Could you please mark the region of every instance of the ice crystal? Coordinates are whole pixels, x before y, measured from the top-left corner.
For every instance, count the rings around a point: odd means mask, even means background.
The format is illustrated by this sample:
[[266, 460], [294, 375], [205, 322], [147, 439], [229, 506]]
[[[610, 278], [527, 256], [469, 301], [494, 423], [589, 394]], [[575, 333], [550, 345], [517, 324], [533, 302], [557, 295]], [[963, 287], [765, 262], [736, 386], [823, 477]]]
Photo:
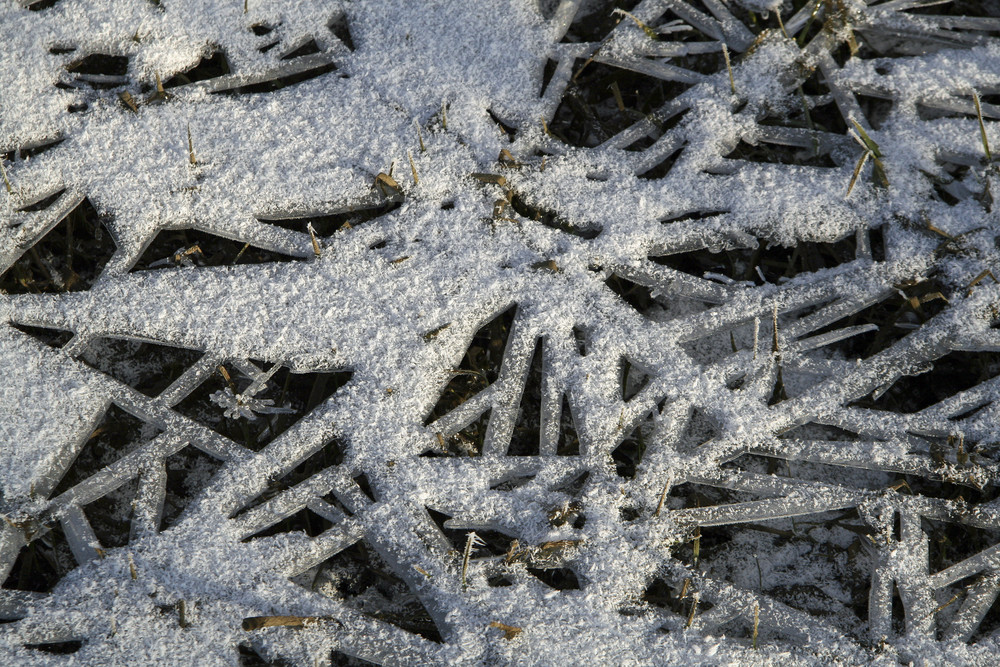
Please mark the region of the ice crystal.
[[1000, 447], [996, 423], [1000, 388], [999, 179], [1000, 7], [992, 0], [942, 8], [911, 0], [803, 2], [520, 0], [505, 2], [24, 0], [0, 4], [0, 147], [5, 186], [0, 193], [0, 567], [0, 652], [8, 664], [93, 663], [238, 664], [251, 657], [296, 664], [659, 664], [996, 663], [1000, 640], [995, 604], [1000, 587]]

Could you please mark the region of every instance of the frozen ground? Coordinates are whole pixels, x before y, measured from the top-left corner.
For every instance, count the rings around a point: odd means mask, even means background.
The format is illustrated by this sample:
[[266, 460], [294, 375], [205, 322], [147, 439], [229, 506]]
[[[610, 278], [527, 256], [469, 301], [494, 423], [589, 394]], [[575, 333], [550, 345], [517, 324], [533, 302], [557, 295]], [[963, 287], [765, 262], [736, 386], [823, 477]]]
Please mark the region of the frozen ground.
[[2, 664], [886, 664], [996, 664], [1000, 656], [1000, 355], [1000, 131], [1000, 3], [990, 0], [943, 4], [916, 0], [803, 2], [645, 0], [611, 5], [594, 0], [474, 2], [227, 0], [7, 0], [0, 5], [0, 140], [5, 188], [0, 194], [0, 619]]

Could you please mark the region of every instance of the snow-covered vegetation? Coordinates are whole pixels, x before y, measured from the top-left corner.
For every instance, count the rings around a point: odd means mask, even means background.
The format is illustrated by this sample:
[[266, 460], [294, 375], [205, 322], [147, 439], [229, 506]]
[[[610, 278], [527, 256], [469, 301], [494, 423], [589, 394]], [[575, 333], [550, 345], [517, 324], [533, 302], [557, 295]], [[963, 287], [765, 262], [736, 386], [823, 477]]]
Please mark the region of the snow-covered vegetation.
[[996, 664], [1000, 655], [1000, 187], [1000, 1], [714, 0], [439, 2], [368, 0], [4, 0], [0, 6], [0, 365], [0, 654], [4, 664], [859, 664]]

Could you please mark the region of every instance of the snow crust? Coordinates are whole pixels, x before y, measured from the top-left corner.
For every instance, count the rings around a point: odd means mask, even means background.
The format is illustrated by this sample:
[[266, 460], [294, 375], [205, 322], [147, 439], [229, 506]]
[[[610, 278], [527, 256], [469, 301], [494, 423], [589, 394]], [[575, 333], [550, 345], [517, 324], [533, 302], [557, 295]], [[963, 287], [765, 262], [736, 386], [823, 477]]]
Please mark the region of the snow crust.
[[[997, 373], [915, 412], [871, 407], [897, 380], [919, 377], [950, 353], [999, 351], [997, 257], [999, 163], [987, 161], [971, 92], [979, 92], [986, 143], [999, 155], [1000, 42], [996, 17], [920, 16], [909, 3], [840, 3], [797, 43], [809, 16], [775, 3], [738, 3], [753, 12], [782, 11], [785, 29], [746, 26], [741, 8], [721, 2], [642, 1], [599, 42], [563, 41], [574, 20], [603, 20], [609, 9], [592, 2], [271, 2], [59, 0], [51, 6], [0, 5], [0, 148], [12, 190], [0, 193], [0, 272], [16, 265], [86, 197], [115, 246], [89, 290], [0, 295], [0, 572], [1, 654], [8, 664], [50, 664], [54, 656], [38, 647], [82, 641], [65, 662], [240, 664], [240, 645], [266, 659], [323, 665], [356, 658], [380, 664], [996, 664], [997, 634], [984, 620], [997, 592]], [[559, 110], [587, 66], [631, 71], [678, 85], [679, 93], [613, 135], [574, 142], [557, 137]], [[221, 365], [241, 370], [209, 403], [237, 424], [271, 424], [293, 405], [267, 373], [351, 373], [349, 381], [257, 452], [179, 409]], [[200, 356], [179, 380], [150, 397], [85, 356], [103, 339], [151, 342]], [[194, 229], [290, 260], [202, 267], [199, 259], [134, 270], [161, 232]], [[495, 380], [431, 420], [480, 329], [516, 305]], [[56, 490], [112, 406], [145, 425], [137, 440], [67, 489]], [[29, 545], [64, 541], [76, 562], [49, 593], [25, 591], [10, 574]], [[853, 248], [832, 264], [766, 276], [767, 264], [686, 268], [703, 251], [739, 258], [787, 249], [790, 268], [813, 246]], [[931, 572], [930, 522], [975, 528], [987, 543]], [[125, 546], [102, 544], [88, 509], [135, 485]], [[208, 458], [189, 483], [189, 504], [161, 531], [172, 455]], [[360, 548], [382, 582], [356, 597], [345, 594], [350, 567], [328, 565]], [[480, 547], [465, 564], [455, 539], [476, 531], [518, 540], [506, 554]], [[228, 72], [155, 91], [216, 52], [224, 54]], [[472, 457], [441, 449], [488, 412], [488, 427]], [[282, 480], [335, 440], [344, 458], [286, 485]], [[128, 59], [124, 75], [72, 72], [91, 53]], [[304, 220], [372, 211], [372, 219], [316, 236]], [[316, 536], [280, 526], [305, 508], [328, 523]], [[856, 337], [885, 335], [885, 345], [864, 359], [848, 344]], [[515, 453], [531, 402], [537, 416], [529, 455]], [[39, 342], [28, 327], [72, 332], [61, 349]], [[298, 617], [298, 624], [248, 629], [245, 618]], [[867, 51], [839, 65], [830, 54], [858, 39]], [[421, 635], [405, 617], [419, 607], [435, 630]], [[810, 128], [803, 106], [844, 126]], [[727, 500], [701, 506], [698, 489], [724, 490]], [[879, 327], [864, 319], [873, 307], [894, 314]], [[714, 70], [698, 71], [691, 54], [712, 55]], [[541, 383], [526, 390], [539, 345]], [[552, 585], [552, 571], [575, 578], [578, 587]], [[579, 449], [565, 454], [568, 424], [574, 427]], [[919, 480], [961, 490], [934, 496]], [[747, 528], [712, 543], [713, 528]], [[630, 475], [621, 452], [639, 450]], [[847, 192], [863, 151], [872, 154]], [[905, 618], [892, 618], [894, 586]]]

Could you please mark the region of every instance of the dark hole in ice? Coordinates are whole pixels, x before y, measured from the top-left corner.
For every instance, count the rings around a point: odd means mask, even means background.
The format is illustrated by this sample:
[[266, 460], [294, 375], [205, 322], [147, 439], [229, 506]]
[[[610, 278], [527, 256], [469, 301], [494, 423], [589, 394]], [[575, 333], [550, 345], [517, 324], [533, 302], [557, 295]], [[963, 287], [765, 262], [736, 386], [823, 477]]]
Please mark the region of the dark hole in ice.
[[581, 588], [579, 581], [575, 573], [570, 568], [527, 568], [530, 573], [542, 582], [554, 589], [563, 591], [568, 590], [577, 590]]
[[511, 201], [511, 206], [517, 214], [528, 219], [537, 221], [546, 226], [588, 240], [596, 238], [601, 232], [602, 228], [595, 224], [587, 222], [571, 222], [562, 218], [556, 214], [543, 208], [531, 206], [520, 195], [515, 195]]
[[620, 360], [620, 385], [622, 389], [622, 399], [626, 402], [630, 401], [647, 386], [650, 380], [650, 376], [637, 367], [626, 357], [622, 356]]
[[816, 154], [814, 150], [776, 144], [761, 142], [755, 146], [741, 140], [733, 151], [726, 155], [726, 159], [742, 160], [757, 163], [764, 163], [788, 165], [800, 165], [827, 168], [836, 168], [837, 164], [833, 161], [827, 153]]
[[474, 546], [471, 559], [505, 555], [507, 553], [514, 538], [499, 531], [479, 529], [472, 531], [468, 529], [455, 529], [445, 527], [445, 522], [451, 518], [446, 514], [427, 508], [428, 513], [435, 524], [451, 545], [453, 549], [459, 553], [464, 553], [469, 533], [473, 531], [484, 544], [478, 544]]
[[79, 355], [79, 359], [150, 397], [155, 396], [163, 391], [189, 367], [201, 358], [202, 352], [149, 342], [116, 338], [101, 338], [89, 341], [88, 348]]
[[539, 338], [536, 342], [521, 400], [520, 408], [508, 451], [508, 455], [518, 456], [539, 455], [542, 390], [542, 361], [544, 346], [544, 338]]
[[3, 585], [3, 589], [28, 591], [44, 593], [50, 592], [67, 573], [76, 568], [77, 564], [60, 525], [56, 522], [47, 533], [35, 539], [21, 549], [7, 578]]
[[256, 539], [277, 535], [282, 533], [303, 532], [309, 537], [316, 537], [333, 525], [330, 521], [307, 508], [302, 508], [298, 512], [259, 532], [250, 537], [243, 540], [244, 542]]
[[59, 655], [67, 655], [77, 653], [82, 647], [84, 643], [80, 640], [72, 640], [70, 641], [49, 643], [29, 644], [24, 645], [26, 648]]
[[297, 218], [267, 219], [263, 221], [293, 231], [307, 232], [310, 223], [316, 235], [323, 237], [329, 236], [342, 229], [349, 229], [389, 214], [400, 208], [401, 202], [388, 202], [382, 205], [368, 208], [361, 208], [334, 214], [309, 216]]
[[[704, 249], [651, 257], [652, 261], [702, 279], [706, 273], [715, 273], [735, 281], [751, 281], [758, 286], [767, 283], [777, 284], [802, 273], [810, 273], [856, 260], [856, 239], [854, 233], [840, 240], [832, 243], [803, 241], [792, 248], [770, 243], [764, 239], [758, 239], [758, 245], [753, 248], [735, 248], [730, 250], [716, 251]], [[695, 217], [691, 216], [669, 223], [671, 224]], [[713, 214], [706, 214], [702, 217], [709, 217]]]
[[356, 49], [350, 30], [346, 15], [340, 14], [331, 21], [328, 25], [329, 30], [352, 52]]
[[646, 315], [655, 302], [650, 288], [630, 280], [614, 273], [604, 282], [610, 289], [640, 314]]
[[102, 419], [91, 433], [68, 470], [64, 474], [59, 484], [49, 496], [54, 498], [152, 440], [160, 432], [156, 428], [145, 424], [116, 405], [111, 404]]
[[86, 505], [82, 508], [101, 545], [105, 548], [125, 546], [129, 542], [131, 521], [133, 512], [133, 503], [139, 483], [138, 479], [132, 479], [116, 489]]
[[311, 580], [303, 583], [309, 589], [338, 601], [369, 617], [386, 622], [437, 643], [443, 642], [441, 635], [430, 615], [421, 602], [368, 542], [363, 540], [341, 551], [322, 563], [311, 576]]
[[543, 69], [541, 89], [539, 93], [539, 97], [543, 97], [548, 86], [558, 66], [558, 62], [550, 58], [547, 59]]
[[37, 156], [44, 153], [61, 144], [65, 140], [62, 136], [57, 138], [34, 145], [30, 147], [23, 147], [18, 150], [18, 154], [21, 160]]
[[[292, 411], [278, 413], [254, 412], [252, 405], [246, 405], [254, 415], [253, 419], [242, 414], [232, 417], [225, 415], [226, 409], [218, 400], [233, 400], [250, 386], [252, 381], [228, 362], [225, 366], [235, 389], [230, 386], [218, 370], [175, 407], [177, 411], [256, 452], [311, 411], [311, 407], [330, 397], [351, 379], [351, 372], [317, 373], [292, 373], [286, 368], [279, 369], [253, 398], [262, 401], [273, 401], [273, 405], [267, 407], [287, 409]], [[265, 370], [269, 372], [272, 364], [267, 362]], [[254, 365], [260, 370], [262, 365], [258, 362]], [[227, 389], [234, 394], [231, 398]]]
[[289, 60], [303, 56], [315, 54], [321, 51], [320, 47], [314, 39], [310, 39], [294, 50], [281, 58], [281, 60]]
[[37, 0], [37, 1], [27, 5], [27, 9], [30, 11], [41, 11], [53, 7], [60, 0]]
[[274, 251], [262, 249], [245, 242], [230, 239], [197, 229], [182, 229], [180, 230], [163, 230], [154, 238], [133, 267], [132, 271], [175, 268], [189, 266], [219, 266], [284, 262], [303, 259]]
[[69, 72], [94, 75], [123, 76], [128, 73], [129, 58], [125, 56], [115, 56], [107, 54], [91, 54], [73, 63], [66, 68]]
[[37, 241], [5, 272], [0, 277], [0, 289], [10, 294], [45, 293], [86, 290], [91, 286], [115, 251], [115, 245], [89, 200], [85, 199], [41, 239]]
[[453, 410], [497, 379], [507, 345], [507, 341], [516, 313], [516, 303], [495, 316], [475, 333], [458, 368], [454, 369], [452, 378], [444, 388], [438, 402], [425, 420], [425, 424], [429, 424]]
[[222, 466], [224, 462], [206, 454], [192, 445], [188, 445], [165, 459], [167, 477], [165, 499], [161, 519], [160, 530], [165, 530], [175, 524], [183, 512], [202, 489], [206, 487], [216, 473]]
[[256, 94], [272, 92], [328, 74], [337, 70], [336, 64], [328, 63], [304, 71], [279, 77], [266, 81], [215, 91], [215, 94], [226, 95], [239, 95]]
[[66, 344], [73, 336], [73, 332], [64, 330], [31, 326], [15, 323], [10, 323], [14, 328], [29, 335], [50, 347], [59, 348]]
[[[333, 439], [287, 473], [278, 479], [268, 484], [267, 489], [230, 518], [238, 516], [260, 505], [286, 490], [293, 487], [320, 472], [343, 462], [343, 451], [342, 444], [337, 439]], [[330, 497], [323, 497], [328, 502], [336, 506], [347, 514], [351, 514], [341, 504], [331, 492]]]
[[500, 128], [509, 141], [513, 141], [516, 136], [516, 129], [503, 121], [491, 110], [487, 108], [487, 113], [492, 121]]
[[[652, 132], [639, 143], [633, 142], [629, 149], [640, 150], [652, 144], [669, 126], [655, 117], [655, 112], [689, 88], [690, 84], [665, 80], [598, 62], [579, 59], [573, 64], [573, 75], [564, 92], [562, 100], [547, 128], [554, 136], [575, 147], [595, 147], [636, 123], [650, 118], [655, 126]], [[695, 63], [705, 55], [671, 59], [673, 65], [692, 70], [692, 66], [704, 67]]]
[[194, 66], [184, 72], [178, 73], [163, 82], [163, 88], [167, 89], [179, 86], [220, 77], [230, 72], [229, 65], [224, 53], [219, 49], [203, 57]]

